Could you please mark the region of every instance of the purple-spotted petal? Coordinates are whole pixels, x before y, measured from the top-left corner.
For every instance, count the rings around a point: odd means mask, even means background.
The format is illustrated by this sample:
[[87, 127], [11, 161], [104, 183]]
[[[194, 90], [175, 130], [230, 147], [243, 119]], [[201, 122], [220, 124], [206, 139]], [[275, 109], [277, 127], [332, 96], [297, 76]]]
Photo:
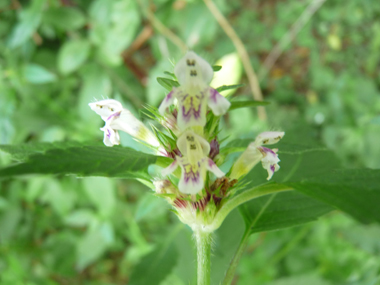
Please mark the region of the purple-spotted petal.
[[177, 123], [180, 130], [185, 130], [190, 127], [197, 126], [205, 126], [206, 122], [207, 100], [208, 97], [207, 88], [203, 89], [196, 88], [194, 89], [185, 89], [180, 87], [177, 94], [178, 104], [178, 108]]
[[272, 149], [274, 150], [264, 147], [258, 147], [259, 151], [263, 154], [263, 158], [261, 159], [263, 168], [267, 170], [268, 174], [267, 180], [270, 180], [275, 172], [279, 170], [280, 166], [278, 164], [280, 161], [277, 154], [278, 149]]
[[208, 158], [207, 161], [207, 166], [206, 164], [207, 170], [208, 170], [212, 172], [215, 176], [219, 178], [224, 176], [226, 174], [222, 171], [221, 171], [213, 161], [212, 159]]
[[210, 87], [209, 91], [210, 93], [210, 95], [208, 101], [208, 105], [211, 109], [213, 113], [217, 116], [219, 116], [225, 114], [229, 108], [231, 104], [225, 97], [218, 93], [218, 91]]
[[106, 125], [102, 128], [100, 130], [104, 131], [104, 137], [103, 141], [105, 145], [111, 147], [114, 145], [119, 145], [120, 143], [120, 137], [118, 133], [118, 132], [111, 128]]
[[180, 163], [181, 169], [182, 171], [180, 180], [178, 186], [179, 191], [186, 194], [195, 194], [202, 190], [204, 185], [204, 173], [205, 171], [201, 161], [198, 162], [193, 164], [189, 163], [185, 158], [181, 164]]
[[158, 111], [159, 111], [160, 114], [163, 115], [165, 114], [167, 108], [173, 104], [175, 98], [176, 88], [174, 87], [172, 91], [166, 95], [166, 96], [159, 107]]

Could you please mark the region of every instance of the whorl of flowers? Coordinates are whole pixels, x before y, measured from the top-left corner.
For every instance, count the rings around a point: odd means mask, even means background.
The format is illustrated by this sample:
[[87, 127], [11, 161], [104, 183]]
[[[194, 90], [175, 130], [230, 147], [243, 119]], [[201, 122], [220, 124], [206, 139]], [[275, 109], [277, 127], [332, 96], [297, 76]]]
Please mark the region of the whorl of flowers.
[[174, 74], [179, 83], [179, 87], [173, 87], [163, 100], [158, 109], [149, 107], [153, 116], [165, 129], [155, 128], [154, 132], [150, 131], [142, 122], [135, 117], [116, 100], [108, 99], [88, 104], [105, 122], [105, 126], [101, 129], [104, 133], [104, 144], [109, 147], [120, 143], [119, 131], [123, 131], [152, 147], [158, 155], [170, 157], [173, 161], [162, 170], [162, 176], [153, 180], [158, 195], [164, 195], [177, 210], [181, 219], [185, 219], [188, 224], [197, 222], [197, 211], [206, 209], [208, 205], [217, 206], [223, 198], [228, 196], [231, 188], [235, 187], [237, 180], [244, 176], [257, 164], [261, 161], [263, 167], [268, 173], [268, 181], [279, 170], [277, 149], [270, 149], [265, 146], [276, 143], [284, 136], [284, 132], [265, 132], [258, 135], [255, 141], [251, 143], [233, 165], [228, 176], [217, 167], [224, 161], [219, 154], [218, 127], [220, 116], [224, 115], [232, 104], [216, 90], [209, 86], [214, 72], [210, 64], [190, 50], [183, 58], [179, 60], [174, 69]]

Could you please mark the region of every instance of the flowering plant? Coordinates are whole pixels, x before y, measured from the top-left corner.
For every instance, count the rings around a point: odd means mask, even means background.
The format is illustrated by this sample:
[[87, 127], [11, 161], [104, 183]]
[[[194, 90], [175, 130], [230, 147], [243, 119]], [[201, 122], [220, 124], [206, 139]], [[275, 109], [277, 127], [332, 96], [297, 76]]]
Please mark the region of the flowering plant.
[[[169, 92], [158, 108], [146, 106], [147, 115], [155, 121], [151, 129], [138, 119], [117, 100], [107, 99], [89, 103], [90, 108], [99, 115], [106, 124], [101, 129], [104, 133], [103, 146], [74, 143], [46, 144], [35, 146], [1, 146], [1, 149], [12, 154], [23, 162], [0, 169], [0, 176], [6, 177], [15, 175], [37, 173], [74, 173], [81, 176], [106, 176], [136, 179], [151, 187], [155, 194], [168, 202], [181, 222], [189, 226], [193, 232], [197, 248], [197, 284], [210, 284], [212, 237], [229, 214], [239, 206], [246, 228], [236, 252], [226, 272], [223, 284], [230, 284], [249, 235], [255, 232], [278, 229], [311, 221], [336, 208], [346, 212], [363, 222], [380, 221], [379, 211], [373, 210], [368, 211], [367, 202], [379, 198], [378, 190], [379, 174], [374, 170], [352, 170], [342, 169], [330, 153], [326, 149], [313, 146], [295, 145], [290, 143], [281, 145], [277, 150], [266, 147], [278, 143], [286, 134], [282, 131], [268, 131], [257, 134], [254, 140], [237, 140], [226, 143], [226, 137], [222, 137], [220, 125], [223, 116], [229, 111], [243, 107], [263, 105], [267, 103], [251, 101], [244, 102], [225, 97], [218, 92], [237, 86], [224, 86], [215, 89], [209, 86], [215, 70], [208, 62], [190, 50], [175, 66], [173, 79], [163, 79]], [[112, 147], [121, 143], [119, 131], [124, 131], [149, 148], [150, 152], [139, 152], [130, 148]], [[161, 169], [157, 172], [147, 171], [152, 163]], [[264, 170], [254, 168], [261, 163]], [[279, 155], [281, 154], [281, 172]], [[356, 194], [360, 188], [360, 197]]]
[[[219, 227], [226, 215], [217, 215], [226, 202], [232, 199], [239, 186], [238, 179], [244, 176], [257, 164], [261, 161], [264, 168], [268, 173], [268, 180], [272, 178], [274, 172], [279, 170], [277, 149], [272, 150], [263, 146], [276, 143], [284, 136], [284, 132], [265, 132], [258, 135], [255, 141], [250, 144], [237, 160], [227, 174], [220, 170], [216, 163], [220, 165], [224, 162], [218, 155], [220, 151], [218, 136], [219, 131], [218, 124], [221, 116], [227, 112], [232, 104], [215, 89], [209, 86], [213, 76], [212, 66], [202, 58], [190, 50], [175, 66], [174, 73], [180, 85], [168, 93], [158, 109], [151, 108], [152, 118], [159, 122], [163, 122], [163, 127], [169, 131], [165, 133], [156, 128], [156, 137], [143, 123], [138, 120], [116, 100], [108, 99], [95, 102], [89, 104], [90, 108], [103, 118], [105, 126], [101, 129], [104, 133], [104, 145], [109, 146], [120, 144], [119, 130], [126, 132], [137, 139], [146, 143], [159, 155], [169, 157], [174, 160], [161, 171], [161, 176], [153, 178], [156, 193], [166, 198], [173, 207], [180, 220], [191, 227], [197, 240], [198, 256], [198, 284], [208, 284], [209, 280], [211, 233]], [[167, 143], [159, 138], [166, 137], [175, 143]], [[165, 123], [171, 120], [170, 127]], [[234, 207], [245, 201], [241, 200]], [[180, 174], [176, 170], [180, 167]]]

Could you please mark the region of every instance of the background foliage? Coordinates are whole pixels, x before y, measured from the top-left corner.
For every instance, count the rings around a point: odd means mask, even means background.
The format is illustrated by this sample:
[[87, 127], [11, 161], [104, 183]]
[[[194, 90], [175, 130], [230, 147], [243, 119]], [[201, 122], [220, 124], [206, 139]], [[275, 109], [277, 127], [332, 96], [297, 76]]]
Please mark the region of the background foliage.
[[[110, 97], [120, 100], [138, 117], [147, 120], [139, 111], [144, 103], [157, 106], [167, 92], [155, 79], [174, 69], [172, 62], [183, 54], [169, 33], [169, 28], [187, 45], [212, 63], [223, 65], [222, 70], [216, 73], [217, 80], [225, 84], [248, 83], [231, 41], [224, 33], [202, 1], [162, 0], [152, 2], [120, 0], [69, 1], [45, 0], [21, 1], [0, 0], [0, 144], [11, 144], [61, 141], [68, 140], [100, 142], [102, 138], [100, 118], [86, 105], [95, 98]], [[112, 180], [108, 178], [78, 178], [62, 176], [31, 176], [0, 181], [0, 281], [4, 284], [187, 284], [195, 282], [195, 259], [190, 230], [180, 224], [165, 202], [156, 197], [144, 185], [128, 180]], [[377, 20], [380, 15], [380, 3], [376, 1], [337, 0], [324, 3], [284, 52], [260, 84], [267, 102], [268, 122], [258, 121], [256, 109], [248, 108], [230, 112], [223, 122], [223, 134], [235, 138], [251, 138], [266, 129], [285, 130], [288, 137], [299, 144], [321, 142], [336, 153], [347, 168], [362, 167], [379, 168], [380, 112], [380, 25]], [[339, 212], [332, 212], [315, 223], [278, 231], [259, 233], [250, 236], [248, 249], [238, 269], [236, 284], [250, 284], [252, 276], [260, 284], [377, 284], [380, 270], [380, 227], [376, 225], [361, 225]], [[261, 71], [267, 55], [307, 7], [310, 1], [220, 1], [215, 1], [243, 41], [256, 71]], [[218, 284], [244, 230], [244, 222], [236, 210], [217, 232], [212, 267], [213, 283]], [[238, 100], [251, 97], [247, 84], [234, 93]], [[165, 255], [165, 270], [156, 270], [151, 260]], [[122, 144], [133, 148], [140, 148], [128, 135], [122, 134]], [[7, 153], [0, 153], [1, 167], [12, 161]]]

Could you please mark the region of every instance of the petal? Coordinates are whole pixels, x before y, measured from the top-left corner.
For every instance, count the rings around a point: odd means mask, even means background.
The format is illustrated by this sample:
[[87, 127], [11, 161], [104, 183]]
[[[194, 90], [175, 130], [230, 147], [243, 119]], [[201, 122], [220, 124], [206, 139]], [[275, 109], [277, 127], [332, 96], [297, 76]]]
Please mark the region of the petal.
[[206, 122], [207, 100], [209, 95], [206, 91], [208, 89], [194, 88], [190, 88], [186, 89], [180, 88], [177, 94], [178, 104], [178, 108], [177, 123], [180, 130], [185, 130], [190, 127], [197, 126], [205, 126]]
[[245, 150], [234, 164], [232, 167], [230, 177], [232, 179], [237, 179], [246, 174], [257, 164], [259, 163], [263, 156], [261, 152], [255, 147], [253, 147], [253, 144], [249, 144], [251, 145]]
[[215, 176], [219, 178], [224, 176], [226, 174], [220, 170], [217, 166], [212, 159], [208, 158], [207, 161], [207, 170], [211, 171]]
[[159, 107], [159, 109], [158, 109], [160, 114], [163, 115], [165, 114], [167, 108], [173, 104], [175, 97], [176, 88], [172, 88], [174, 89], [169, 93], [166, 96]]
[[184, 57], [179, 60], [175, 67], [174, 72], [178, 80], [181, 85], [208, 85], [211, 81], [213, 77], [213, 70], [210, 64], [202, 58], [192, 51], [189, 51]]
[[177, 169], [178, 165], [178, 161], [177, 159], [175, 160], [167, 167], [161, 171], [161, 173], [164, 177], [167, 176], [172, 173]]
[[274, 144], [278, 142], [285, 134], [284, 132], [262, 132], [264, 133], [260, 133], [256, 138], [254, 144], [257, 146]]
[[120, 113], [114, 114], [107, 118], [111, 127], [116, 130], [121, 130], [140, 140], [141, 140], [155, 147], [159, 147], [160, 144], [155, 135], [139, 120], [128, 110], [124, 108]]
[[209, 92], [210, 92], [210, 96], [208, 100], [208, 105], [211, 109], [213, 113], [217, 116], [219, 116], [225, 114], [231, 105], [231, 104], [225, 97], [218, 93], [218, 91], [210, 87]]
[[202, 137], [194, 133], [194, 132], [190, 130], [185, 132], [178, 138], [177, 142], [177, 146], [178, 148], [184, 156], [188, 156], [197, 161], [198, 161], [209, 154], [210, 150], [210, 144]]
[[279, 168], [280, 168], [278, 164], [274, 164], [276, 165], [270, 165], [267, 169], [266, 167], [268, 174], [267, 180], [270, 180], [273, 176], [274, 172], [279, 170]]
[[263, 168], [267, 170], [268, 174], [267, 180], [270, 180], [272, 177], [275, 171], [278, 171], [280, 167], [278, 164], [279, 160], [280, 161], [276, 152], [278, 151], [277, 149], [273, 149], [273, 150], [263, 147], [258, 147], [259, 151], [263, 154], [262, 163]]
[[199, 162], [196, 164], [191, 164], [187, 162], [182, 164], [181, 163], [181, 167], [182, 171], [180, 180], [178, 186], [179, 191], [186, 194], [195, 194], [202, 190], [204, 185], [204, 174], [205, 170]]
[[105, 145], [111, 147], [114, 145], [119, 145], [120, 143], [120, 137], [117, 131], [114, 130], [107, 125], [100, 129], [100, 130], [104, 131], [104, 137], [103, 141]]
[[96, 112], [97, 114], [101, 116], [104, 121], [111, 115], [117, 112], [119, 112], [123, 109], [122, 105], [119, 101], [112, 99], [107, 99], [103, 100], [91, 103], [88, 104], [92, 110]]

